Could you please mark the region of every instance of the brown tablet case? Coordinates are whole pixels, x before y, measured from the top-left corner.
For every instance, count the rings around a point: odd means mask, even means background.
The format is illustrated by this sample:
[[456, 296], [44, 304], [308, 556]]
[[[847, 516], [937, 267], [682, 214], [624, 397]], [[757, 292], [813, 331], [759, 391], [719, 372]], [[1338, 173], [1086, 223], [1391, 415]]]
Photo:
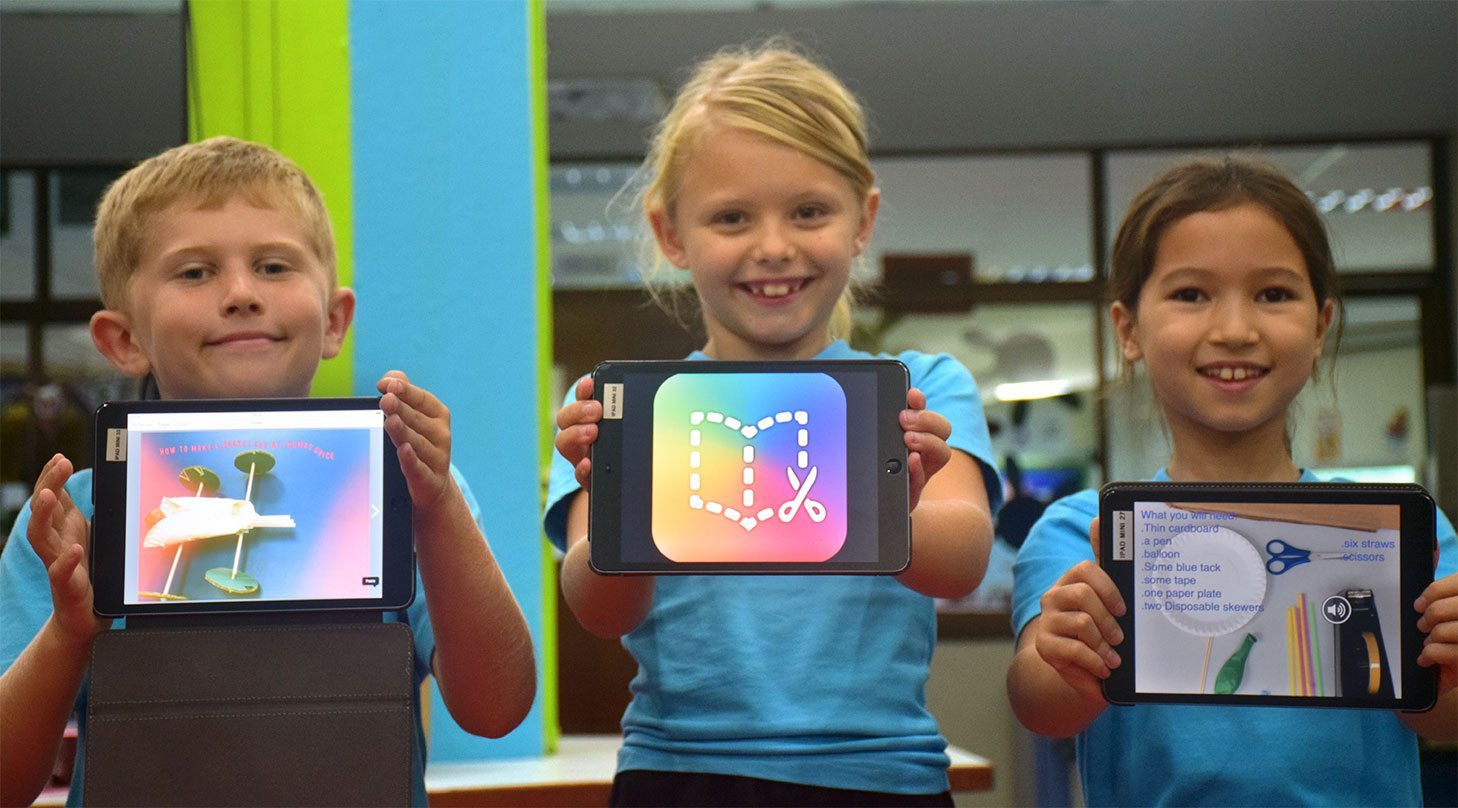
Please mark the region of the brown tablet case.
[[94, 644], [89, 680], [84, 783], [86, 804], [113, 806], [310, 805], [409, 805], [412, 796], [413, 696], [413, 638], [408, 627], [399, 623], [320, 622], [247, 625], [214, 621], [195, 624], [168, 622], [156, 627], [133, 626], [103, 633]]

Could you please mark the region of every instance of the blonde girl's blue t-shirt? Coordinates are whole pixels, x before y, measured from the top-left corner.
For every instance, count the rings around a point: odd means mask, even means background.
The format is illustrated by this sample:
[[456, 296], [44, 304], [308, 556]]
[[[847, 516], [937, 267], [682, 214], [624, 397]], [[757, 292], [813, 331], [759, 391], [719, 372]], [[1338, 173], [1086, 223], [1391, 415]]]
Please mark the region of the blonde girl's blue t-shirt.
[[[25, 534], [31, 517], [28, 501], [19, 514], [0, 556], [0, 671], [8, 670], [52, 613], [52, 602], [46, 568], [31, 546]], [[412, 631], [415, 647], [414, 692], [429, 674], [435, 643], [424, 591], [417, 571], [415, 600], [406, 610], [386, 617], [408, 623]], [[84, 679], [76, 707], [78, 714], [78, 750], [67, 801], [68, 805], [83, 805], [87, 685]], [[419, 698], [413, 704], [415, 735], [412, 765], [412, 805], [426, 806], [427, 798], [424, 781], [425, 746]], [[83, 469], [73, 474], [64, 487], [86, 519], [90, 519], [93, 512], [91, 469]], [[473, 519], [480, 525], [481, 519], [479, 506], [460, 471], [452, 466], [451, 471], [461, 489]]]
[[[617, 769], [728, 774], [816, 786], [912, 794], [936, 793], [948, 789], [946, 743], [925, 704], [924, 691], [936, 638], [934, 603], [888, 576], [658, 576], [650, 614], [622, 642], [640, 666], [631, 684], [632, 700], [622, 719], [624, 738]], [[950, 356], [906, 352], [895, 357], [908, 366], [911, 384], [927, 394], [928, 408], [948, 417], [953, 428], [949, 444], [977, 460], [994, 509], [1000, 501], [1000, 487], [977, 387], [968, 371]], [[563, 549], [567, 503], [580, 489], [568, 462], [554, 455], [545, 520], [548, 536]], [[815, 359], [873, 358], [836, 341]], [[697, 351], [689, 359], [709, 359]]]
[[[1077, 762], [1087, 805], [1421, 805], [1422, 797], [1416, 737], [1392, 711], [1324, 708], [1144, 704], [1108, 707], [1076, 740]], [[1012, 614], [1015, 636], [1040, 612], [1040, 598], [1072, 565], [1094, 559], [1088, 527], [1098, 511], [1098, 491], [1086, 490], [1054, 502], [1031, 531], [1015, 562]], [[1439, 510], [1436, 521], [1440, 556], [1435, 576], [1440, 578], [1458, 572], [1458, 542], [1451, 521]], [[1307, 471], [1300, 480], [1313, 483], [1317, 479]], [[1161, 469], [1154, 480], [1169, 480]]]

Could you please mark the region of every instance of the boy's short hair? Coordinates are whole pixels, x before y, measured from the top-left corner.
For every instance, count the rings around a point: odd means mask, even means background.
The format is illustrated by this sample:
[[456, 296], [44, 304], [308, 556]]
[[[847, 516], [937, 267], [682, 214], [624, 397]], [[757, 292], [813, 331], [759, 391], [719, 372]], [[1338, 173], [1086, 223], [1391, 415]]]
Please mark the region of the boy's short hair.
[[180, 201], [195, 201], [198, 208], [217, 208], [239, 194], [253, 205], [284, 208], [298, 217], [305, 238], [334, 280], [335, 252], [331, 223], [320, 193], [301, 168], [271, 147], [222, 136], [173, 148], [139, 163], [110, 185], [99, 203], [93, 234], [95, 266], [103, 303], [109, 309], [123, 310], [128, 304], [127, 286], [137, 267], [150, 216]]

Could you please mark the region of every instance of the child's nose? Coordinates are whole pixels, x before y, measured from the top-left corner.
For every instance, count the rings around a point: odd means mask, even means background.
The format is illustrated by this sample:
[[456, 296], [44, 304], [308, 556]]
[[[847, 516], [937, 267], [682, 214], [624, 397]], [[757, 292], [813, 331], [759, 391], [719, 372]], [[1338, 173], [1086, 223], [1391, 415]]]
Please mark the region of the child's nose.
[[257, 281], [251, 272], [231, 272], [226, 275], [223, 302], [224, 314], [259, 313], [262, 307], [262, 298], [257, 287]]
[[787, 238], [781, 229], [773, 225], [766, 225], [762, 231], [758, 246], [756, 259], [758, 263], [772, 266], [787, 263], [793, 259], [796, 254], [791, 240]]
[[1220, 304], [1216, 310], [1216, 317], [1211, 334], [1212, 340], [1218, 343], [1243, 345], [1258, 341], [1260, 336], [1255, 321], [1254, 313], [1249, 306], [1238, 302]]

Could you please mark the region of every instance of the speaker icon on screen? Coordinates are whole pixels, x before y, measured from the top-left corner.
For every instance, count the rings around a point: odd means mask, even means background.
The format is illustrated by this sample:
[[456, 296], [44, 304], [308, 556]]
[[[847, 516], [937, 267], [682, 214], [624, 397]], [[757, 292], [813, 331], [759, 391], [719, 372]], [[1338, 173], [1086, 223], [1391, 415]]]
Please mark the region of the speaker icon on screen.
[[1351, 616], [1352, 610], [1351, 604], [1344, 596], [1334, 595], [1325, 600], [1322, 607], [1322, 614], [1328, 622], [1334, 625], [1344, 623]]

